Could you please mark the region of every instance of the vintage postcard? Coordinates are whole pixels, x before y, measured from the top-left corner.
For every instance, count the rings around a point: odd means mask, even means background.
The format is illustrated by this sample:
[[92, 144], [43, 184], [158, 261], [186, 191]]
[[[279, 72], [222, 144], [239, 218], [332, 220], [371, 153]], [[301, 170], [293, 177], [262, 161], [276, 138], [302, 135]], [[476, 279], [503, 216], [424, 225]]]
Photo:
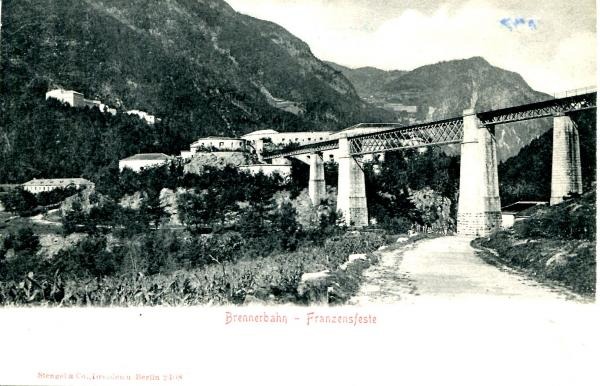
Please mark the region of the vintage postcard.
[[570, 2], [531, 0], [0, 0], [0, 385], [321, 385], [589, 385], [597, 382], [598, 332], [596, 235], [597, 5], [594, 0]]

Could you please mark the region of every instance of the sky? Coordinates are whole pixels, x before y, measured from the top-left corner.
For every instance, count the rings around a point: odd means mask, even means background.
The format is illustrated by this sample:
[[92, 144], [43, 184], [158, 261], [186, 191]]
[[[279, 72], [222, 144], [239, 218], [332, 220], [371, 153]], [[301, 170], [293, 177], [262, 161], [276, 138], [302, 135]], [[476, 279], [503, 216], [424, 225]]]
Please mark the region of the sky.
[[441, 61], [481, 56], [493, 65], [521, 74], [533, 89], [549, 93], [596, 85], [596, 0], [559, 1], [553, 0], [269, 0], [225, 0], [237, 11], [257, 18], [275, 22], [309, 44], [313, 53], [320, 59], [332, 61], [352, 68], [370, 66], [386, 70], [411, 70], [417, 67]]

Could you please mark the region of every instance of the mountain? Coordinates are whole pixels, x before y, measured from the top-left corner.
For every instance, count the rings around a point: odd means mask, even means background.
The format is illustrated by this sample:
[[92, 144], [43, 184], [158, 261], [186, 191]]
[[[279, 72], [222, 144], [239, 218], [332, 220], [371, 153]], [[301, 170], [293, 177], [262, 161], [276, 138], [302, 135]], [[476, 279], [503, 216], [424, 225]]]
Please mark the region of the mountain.
[[[493, 66], [480, 56], [468, 59], [447, 61], [420, 67], [408, 72], [396, 71], [386, 71], [369, 68], [350, 69], [342, 66], [333, 66], [351, 81], [359, 94], [364, 100], [392, 111], [409, 111], [409, 116], [418, 121], [433, 120], [461, 116], [463, 110], [472, 108], [478, 111], [483, 111], [548, 99], [550, 96], [532, 89], [519, 74]], [[521, 148], [551, 128], [551, 122], [547, 119], [530, 121], [498, 126], [496, 130], [499, 160], [504, 160], [517, 154]]]
[[[42, 0], [4, 0], [4, 21], [2, 43], [3, 73], [8, 72], [8, 84], [22, 86], [36, 80], [46, 82], [48, 86], [75, 89], [93, 98], [128, 109], [140, 109], [164, 117], [176, 117], [195, 128], [201, 127], [210, 134], [244, 133], [258, 127], [338, 129], [368, 117], [373, 119], [387, 117], [359, 100], [351, 84], [344, 78], [313, 56], [308, 45], [277, 25], [237, 13], [223, 0], [167, 0], [151, 4], [143, 0], [56, 0], [49, 3]], [[285, 100], [300, 107], [291, 113], [285, 107]]]
[[[145, 130], [151, 141], [144, 139], [144, 128], [139, 128], [141, 143], [114, 144], [128, 150], [175, 152], [200, 136], [213, 135], [240, 135], [254, 130], [268, 128], [284, 131], [305, 130], [338, 130], [361, 121], [392, 120], [392, 114], [375, 108], [361, 100], [348, 79], [312, 55], [309, 46], [278, 25], [237, 13], [223, 0], [167, 0], [150, 2], [143, 0], [5, 0], [2, 4], [0, 112], [0, 154], [4, 165], [0, 165], [0, 181], [11, 173], [1, 171], [20, 163], [23, 170], [34, 170], [24, 175], [46, 176], [51, 172], [43, 162], [33, 165], [21, 154], [30, 143], [40, 141], [44, 145], [32, 151], [48, 156], [65, 151], [64, 146], [72, 146], [74, 155], [81, 144], [60, 142], [57, 146], [52, 145], [63, 132], [40, 133], [40, 127], [62, 126], [62, 130], [69, 130], [86, 120], [70, 113], [62, 118], [37, 107], [44, 104], [44, 92], [58, 87], [80, 91], [89, 99], [96, 99], [122, 110], [135, 109], [145, 111], [162, 119], [162, 124]], [[159, 133], [160, 129], [179, 139], [177, 144]], [[122, 150], [105, 161], [114, 162], [115, 157], [129, 155]], [[89, 150], [81, 148], [80, 157]], [[114, 125], [108, 120], [101, 125]], [[52, 173], [61, 173], [57, 166]]]
[[394, 81], [408, 72], [397, 70], [387, 71], [371, 67], [364, 67], [353, 69], [331, 62], [324, 62], [344, 75], [354, 86], [357, 92], [360, 97], [367, 100], [381, 94], [386, 88], [389, 83]]

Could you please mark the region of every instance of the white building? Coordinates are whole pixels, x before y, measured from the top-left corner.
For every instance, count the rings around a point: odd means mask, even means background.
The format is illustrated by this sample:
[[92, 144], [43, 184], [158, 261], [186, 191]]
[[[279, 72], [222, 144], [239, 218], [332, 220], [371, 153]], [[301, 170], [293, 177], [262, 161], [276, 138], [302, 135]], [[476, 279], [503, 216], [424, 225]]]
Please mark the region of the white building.
[[258, 164], [254, 165], [242, 165], [238, 167], [242, 171], [246, 171], [253, 175], [257, 174], [261, 172], [267, 176], [271, 176], [276, 173], [283, 177], [287, 177], [291, 176], [291, 171], [292, 167], [288, 164]]
[[23, 189], [32, 193], [38, 193], [46, 191], [50, 191], [55, 189], [60, 188], [74, 187], [78, 189], [88, 189], [86, 188], [94, 189], [95, 185], [94, 183], [86, 179], [80, 178], [63, 178], [61, 179], [34, 179], [22, 184]]
[[212, 136], [208, 136], [210, 137], [201, 138], [196, 141], [190, 145], [190, 151], [194, 153], [197, 152], [214, 150], [217, 151], [246, 151], [246, 140], [244, 139], [226, 137]]
[[101, 112], [107, 112], [116, 116], [117, 110], [105, 104], [98, 100], [90, 100], [86, 99], [82, 93], [73, 90], [55, 89], [46, 93], [46, 100], [50, 98], [56, 99], [62, 103], [66, 103], [72, 107], [78, 108], [83, 107], [98, 107]]
[[119, 162], [119, 170], [122, 171], [126, 168], [130, 169], [135, 172], [139, 172], [142, 170], [149, 168], [163, 165], [167, 163], [172, 158], [167, 155], [162, 153], [140, 153], [121, 160]]
[[548, 202], [538, 201], [519, 201], [501, 208], [502, 224], [502, 228], [509, 228], [513, 226], [515, 222], [521, 221], [530, 217], [522, 212], [532, 207], [540, 205], [548, 205]]
[[131, 115], [135, 115], [142, 119], [147, 123], [152, 125], [156, 123], [156, 122], [160, 122], [160, 119], [155, 117], [155, 116], [143, 111], [137, 110], [133, 109], [135, 110], [130, 110], [126, 111], [126, 114]]
[[191, 159], [196, 153], [209, 152], [244, 152], [248, 150], [247, 146], [247, 142], [245, 139], [214, 136], [208, 136], [210, 137], [201, 138], [194, 142], [190, 146], [190, 150], [182, 150], [180, 156], [182, 159]]
[[67, 103], [72, 107], [85, 107], [86, 105], [84, 97], [82, 93], [73, 90], [55, 89], [54, 90], [48, 91], [45, 95], [45, 99], [53, 98], [63, 103]]
[[96, 107], [102, 112], [110, 113], [112, 115], [116, 115], [117, 111], [115, 108], [112, 108], [98, 100], [92, 100], [84, 99], [84, 102], [86, 106], [91, 108]]
[[387, 109], [392, 110], [396, 112], [405, 112], [411, 114], [416, 114], [418, 111], [418, 106], [410, 105], [405, 105], [398, 103], [387, 103], [383, 106]]
[[[240, 138], [246, 139], [255, 152], [260, 155], [264, 151], [265, 143], [269, 143], [276, 146], [283, 146], [293, 144], [305, 145], [317, 142], [325, 141], [331, 139], [333, 132], [329, 131], [315, 132], [277, 132], [276, 130], [259, 130], [244, 135]], [[337, 152], [334, 150], [324, 152], [323, 157], [325, 161], [333, 160], [337, 158], [336, 156]], [[295, 157], [305, 162], [309, 162], [310, 156], [306, 155]]]
[[297, 143], [301, 145], [328, 140], [332, 132], [328, 131], [316, 132], [283, 132], [281, 133], [274, 130], [259, 130], [244, 135], [240, 138], [247, 139], [250, 143], [254, 144], [261, 140], [266, 140], [276, 145], [284, 145], [293, 143]]

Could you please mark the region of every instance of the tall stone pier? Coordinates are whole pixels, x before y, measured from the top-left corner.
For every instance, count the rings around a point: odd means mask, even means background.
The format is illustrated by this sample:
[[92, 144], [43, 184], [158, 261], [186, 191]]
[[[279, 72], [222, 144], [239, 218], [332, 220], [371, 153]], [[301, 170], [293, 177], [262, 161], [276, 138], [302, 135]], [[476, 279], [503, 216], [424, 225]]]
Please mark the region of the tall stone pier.
[[350, 154], [350, 148], [347, 136], [339, 138], [339, 151], [338, 166], [339, 164], [338, 179], [337, 210], [341, 212], [347, 225], [352, 226], [368, 226], [368, 215], [364, 172], [358, 163]]
[[495, 137], [488, 127], [483, 126], [473, 110], [464, 110], [463, 115], [463, 123], [464, 129], [461, 147], [461, 158], [459, 196], [457, 226], [457, 233], [463, 235], [484, 236], [501, 227], [501, 216], [497, 166], [496, 144]]
[[571, 193], [576, 193], [581, 194], [583, 190], [582, 184], [581, 165], [579, 137], [577, 126], [570, 117], [562, 114], [553, 117], [553, 145], [550, 206], [563, 202], [563, 198]]
[[310, 198], [314, 206], [318, 206], [322, 200], [326, 198], [326, 187], [324, 170], [323, 159], [322, 153], [316, 152], [310, 154], [310, 169], [308, 189]]

